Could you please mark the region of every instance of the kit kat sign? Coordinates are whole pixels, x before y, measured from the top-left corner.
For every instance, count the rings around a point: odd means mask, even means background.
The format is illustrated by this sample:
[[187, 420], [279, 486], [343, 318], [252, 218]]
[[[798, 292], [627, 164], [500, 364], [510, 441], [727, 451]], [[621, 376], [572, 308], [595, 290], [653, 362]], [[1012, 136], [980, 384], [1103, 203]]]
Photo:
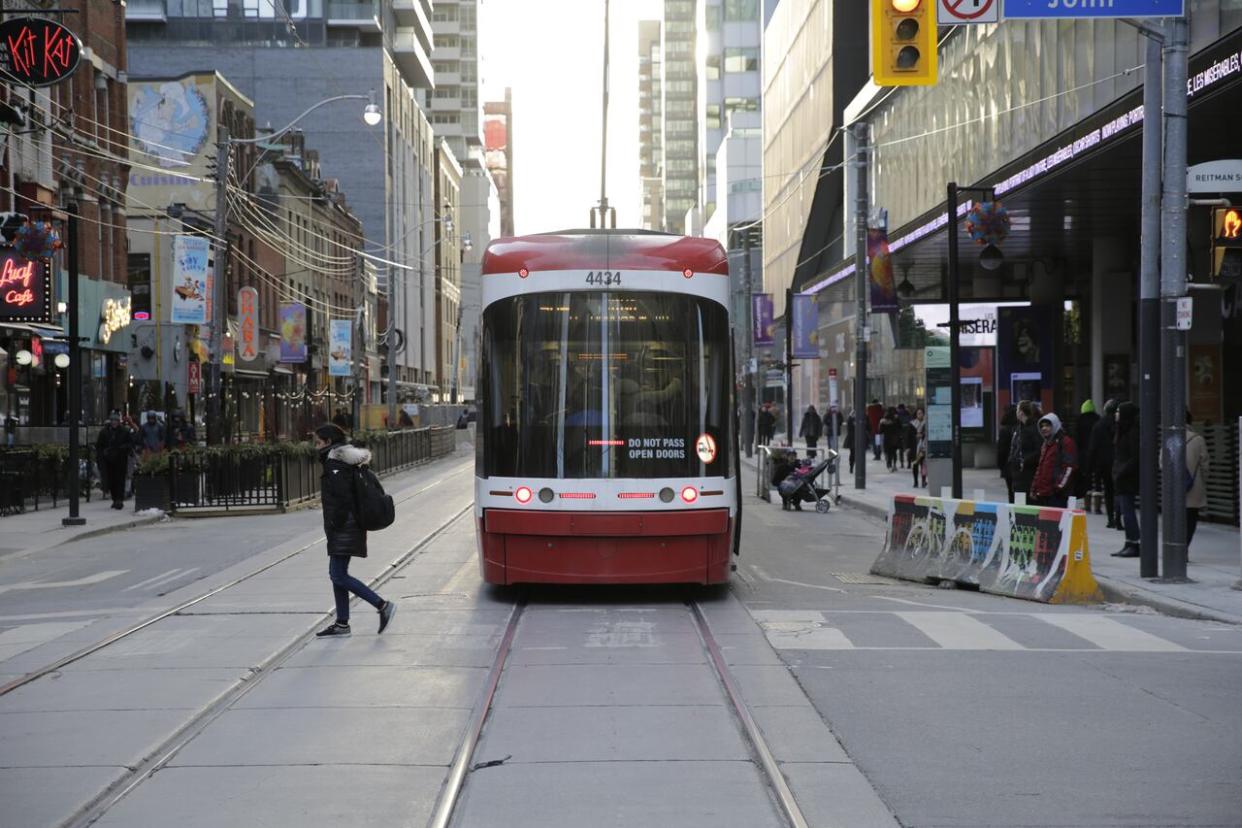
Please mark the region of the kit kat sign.
[[0, 252], [0, 321], [15, 322], [51, 322], [50, 301], [51, 295], [48, 267], [44, 261], [27, 259], [11, 251]]
[[81, 57], [82, 46], [76, 35], [60, 23], [43, 18], [21, 17], [0, 22], [0, 66], [5, 76], [27, 86], [38, 87], [53, 85], [69, 77], [77, 67]]

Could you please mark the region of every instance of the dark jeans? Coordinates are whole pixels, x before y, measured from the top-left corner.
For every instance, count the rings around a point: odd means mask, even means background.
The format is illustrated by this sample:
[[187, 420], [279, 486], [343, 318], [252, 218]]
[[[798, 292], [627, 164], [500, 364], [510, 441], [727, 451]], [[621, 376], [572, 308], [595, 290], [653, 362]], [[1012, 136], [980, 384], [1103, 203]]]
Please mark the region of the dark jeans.
[[1125, 529], [1126, 543], [1130, 545], [1138, 546], [1140, 541], [1140, 532], [1136, 509], [1136, 501], [1138, 496], [1133, 494], [1116, 494], [1117, 507], [1121, 514]]
[[1108, 517], [1108, 523], [1115, 525], [1118, 523], [1119, 518], [1116, 497], [1114, 493], [1114, 482], [1111, 473], [1100, 475], [1103, 484], [1103, 488], [1106, 512]]
[[351, 592], [370, 604], [378, 610], [384, 603], [383, 599], [361, 581], [349, 575], [348, 571], [351, 555], [330, 555], [329, 574], [333, 587], [338, 622], [347, 624], [349, 620], [349, 601]]
[[127, 461], [123, 459], [115, 461], [106, 461], [101, 472], [113, 502], [120, 503], [124, 501], [127, 470]]
[[808, 458], [815, 458], [817, 455], [817, 446], [818, 438], [810, 438], [806, 438], [807, 448], [807, 454]]

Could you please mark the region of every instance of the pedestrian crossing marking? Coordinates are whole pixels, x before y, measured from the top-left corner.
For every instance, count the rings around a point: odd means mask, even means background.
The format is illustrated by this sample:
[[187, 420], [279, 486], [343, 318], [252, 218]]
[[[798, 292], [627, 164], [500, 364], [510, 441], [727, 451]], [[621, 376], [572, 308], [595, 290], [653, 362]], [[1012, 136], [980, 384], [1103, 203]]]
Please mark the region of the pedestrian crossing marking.
[[[756, 610], [750, 612], [763, 629], [770, 644], [778, 650], [811, 650], [1012, 651], [1083, 653], [1125, 652], [1134, 653], [1183, 653], [1229, 655], [1242, 655], [1242, 636], [1227, 636], [1215, 647], [1196, 648], [1184, 646], [1102, 614], [1082, 613], [989, 613], [973, 611], [797, 610]], [[1037, 641], [1041, 624], [1058, 629], [1063, 638], [1052, 646], [1026, 645], [1008, 636], [983, 620], [990, 615], [1010, 619], [1030, 619], [1025, 631]], [[873, 641], [879, 636], [887, 636], [893, 643], [860, 645], [850, 638], [851, 631], [867, 624], [865, 616], [895, 618], [902, 622], [895, 627], [891, 622], [869, 626], [867, 638]], [[1080, 641], [1080, 646], [1062, 644], [1065, 633]], [[841, 626], [831, 620], [833, 616], [840, 616]]]
[[1046, 622], [1052, 624], [1088, 641], [1102, 649], [1114, 651], [1147, 652], [1183, 652], [1189, 649], [1104, 616], [1088, 614], [1055, 614], [1042, 618]]
[[913, 626], [944, 649], [963, 650], [1021, 650], [1023, 646], [973, 616], [956, 612], [929, 612], [898, 612], [894, 614]]

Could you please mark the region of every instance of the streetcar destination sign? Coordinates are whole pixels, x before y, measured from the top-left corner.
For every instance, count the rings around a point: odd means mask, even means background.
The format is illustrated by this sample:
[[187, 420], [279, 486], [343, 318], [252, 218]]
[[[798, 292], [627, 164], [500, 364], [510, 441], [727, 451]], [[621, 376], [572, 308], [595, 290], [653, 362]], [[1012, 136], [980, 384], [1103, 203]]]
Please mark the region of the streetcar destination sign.
[[1003, 14], [1005, 19], [1042, 19], [1139, 18], [1177, 17], [1185, 14], [1185, 0], [1005, 0]]
[[43, 18], [19, 17], [0, 22], [0, 68], [7, 77], [27, 86], [40, 87], [52, 85], [69, 77], [76, 69], [81, 58], [82, 46], [76, 35], [60, 23]]

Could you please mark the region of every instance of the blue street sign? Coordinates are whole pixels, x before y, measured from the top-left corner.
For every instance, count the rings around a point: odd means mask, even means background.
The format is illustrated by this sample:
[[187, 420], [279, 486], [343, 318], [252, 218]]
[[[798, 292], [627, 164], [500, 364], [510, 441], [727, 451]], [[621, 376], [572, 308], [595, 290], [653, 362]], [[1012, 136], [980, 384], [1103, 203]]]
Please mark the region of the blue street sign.
[[1185, 14], [1185, 0], [1004, 0], [1003, 19], [1065, 19], [1177, 17]]

